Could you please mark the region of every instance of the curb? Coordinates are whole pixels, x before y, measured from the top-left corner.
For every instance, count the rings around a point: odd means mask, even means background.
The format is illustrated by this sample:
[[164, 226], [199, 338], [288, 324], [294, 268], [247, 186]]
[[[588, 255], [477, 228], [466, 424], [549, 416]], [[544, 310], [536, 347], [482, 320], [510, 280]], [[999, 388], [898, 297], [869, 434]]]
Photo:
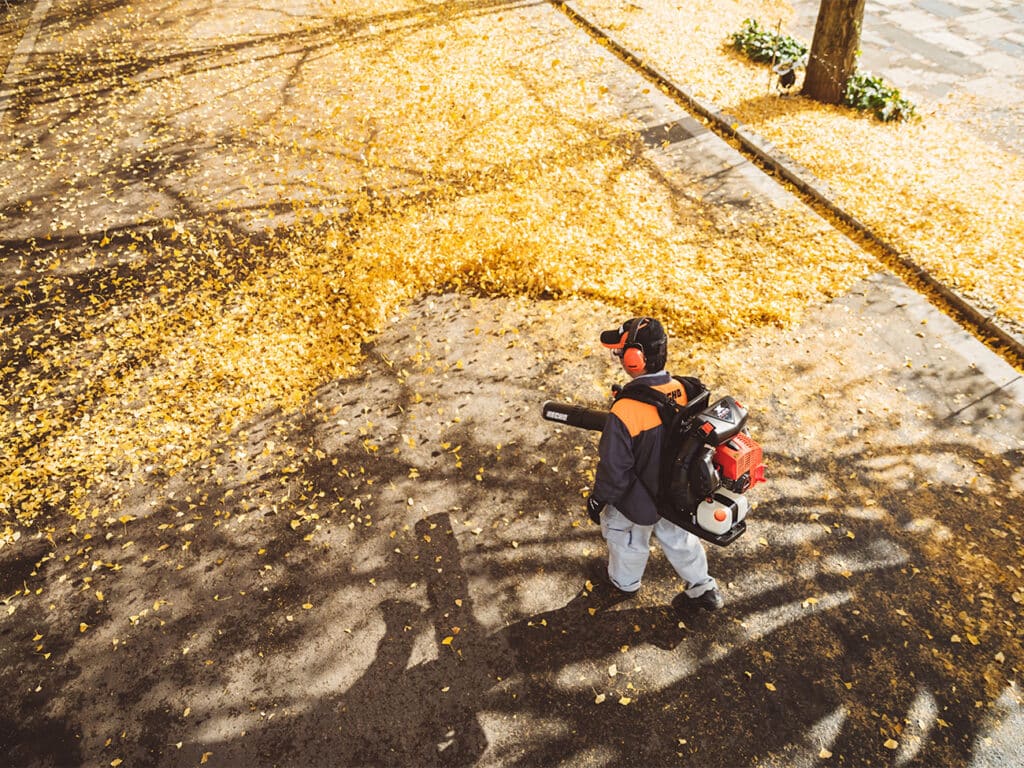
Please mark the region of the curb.
[[835, 202], [827, 190], [827, 185], [768, 141], [719, 109], [715, 104], [697, 97], [618, 42], [605, 30], [578, 11], [569, 0], [552, 0], [553, 4], [575, 23], [627, 64], [655, 83], [665, 92], [708, 123], [710, 128], [721, 137], [738, 142], [743, 153], [756, 159], [759, 164], [790, 184], [817, 208], [827, 210], [835, 219], [879, 249], [889, 262], [922, 284], [932, 295], [940, 298], [949, 312], [962, 322], [968, 324], [982, 339], [1004, 349], [1019, 362], [1024, 361], [1024, 340], [997, 322], [995, 314], [986, 314], [959, 293], [945, 284]]

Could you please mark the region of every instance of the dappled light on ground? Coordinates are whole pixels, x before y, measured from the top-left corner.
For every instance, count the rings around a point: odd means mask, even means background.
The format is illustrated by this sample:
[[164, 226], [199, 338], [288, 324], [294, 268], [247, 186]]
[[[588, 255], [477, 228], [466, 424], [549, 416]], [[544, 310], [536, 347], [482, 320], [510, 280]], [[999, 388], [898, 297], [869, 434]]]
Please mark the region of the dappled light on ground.
[[[991, 401], [975, 419], [948, 419], [947, 383], [922, 369], [895, 399], [897, 361], [919, 359], [920, 350], [881, 345], [847, 302], [783, 340], [766, 330], [703, 362], [701, 372], [715, 392], [741, 392], [757, 415], [753, 427], [771, 456], [770, 484], [757, 490], [749, 535], [710, 558], [730, 603], [721, 615], [676, 614], [670, 605], [682, 586], [656, 555], [639, 599], [607, 609], [584, 585], [601, 563], [602, 545], [581, 504], [595, 465], [593, 436], [540, 421], [536, 403], [548, 396], [598, 403], [614, 373], [589, 339], [563, 336], [611, 310], [594, 302], [475, 300], [448, 294], [419, 301], [373, 343], [358, 376], [326, 384], [301, 410], [252, 418], [212, 449], [213, 458], [139, 490], [101, 535], [20, 540], [22, 559], [5, 560], [5, 589], [28, 592], [8, 599], [9, 679], [41, 680], [34, 710], [24, 713], [22, 755], [32, 743], [49, 745], [58, 763], [97, 753], [170, 765], [185, 761], [263, 762], [287, 755], [308, 764], [422, 762], [440, 759], [497, 764], [621, 757], [623, 738], [646, 722], [654, 734], [641, 753], [646, 763], [707, 765], [709, 756], [730, 756], [726, 764], [786, 762], [827, 751], [858, 763], [894, 751], [936, 764], [958, 764], [978, 750], [989, 716], [1002, 711], [1020, 656], [1021, 632], [1006, 609], [1024, 598], [1017, 564], [1022, 534], [1009, 514], [1023, 492], [1019, 452], [987, 428], [1013, 415], [1004, 402]], [[850, 338], [856, 366], [828, 348], [837, 333]], [[676, 370], [692, 370], [681, 347], [670, 361]], [[961, 389], [984, 385], [965, 365]], [[778, 382], [779, 368], [797, 374]], [[549, 350], [569, 346], [555, 361]]]
[[[860, 280], [878, 265], [805, 209], [749, 195], [711, 205], [711, 189], [658, 165], [603, 83], [618, 65], [548, 3], [298, 2], [262, 11], [244, 3], [115, 6], [54, 0], [59, 9], [13, 92], [0, 168], [3, 411], [0, 464], [0, 640], [4, 653], [0, 740], [10, 761], [27, 765], [489, 764], [810, 764], [831, 754], [852, 765], [893, 759], [952, 766], [985, 754], [985, 735], [1018, 706], [1022, 581], [1020, 408], [943, 343], [951, 334], [905, 316], [892, 284]], [[729, 606], [713, 616], [675, 611], [682, 585], [657, 556], [635, 601], [608, 607], [592, 590], [604, 547], [581, 505], [596, 466], [594, 437], [540, 421], [538, 404], [549, 398], [601, 405], [617, 375], [595, 335], [637, 311], [658, 314], [672, 331], [671, 367], [742, 399], [769, 457], [770, 484], [757, 487], [749, 534], [710, 556]], [[935, 354], [948, 355], [955, 381], [928, 367]]]
[[[1, 458], [7, 519], [26, 523], [59, 507], [74, 517], [117, 517], [125, 494], [155, 469], [172, 474], [209, 456], [209, 438], [271, 407], [295, 408], [320, 384], [355, 370], [366, 342], [413, 296], [447, 287], [493, 295], [584, 296], [663, 317], [673, 331], [713, 347], [750, 325], [785, 326], [868, 271], [871, 260], [803, 209], [766, 209], [756, 223], [701, 201], [698, 189], [683, 197], [643, 154], [644, 142], [614, 110], [597, 76], [610, 61], [587, 48], [562, 61], [558, 42], [577, 30], [545, 11], [498, 4], [456, 3], [356, 9], [314, 6], [278, 25], [242, 6], [164, 23], [144, 7], [89, 17], [87, 6], [60, 24], [64, 42], [18, 92], [16, 145], [0, 169], [6, 176], [5, 245], [18, 254], [6, 264], [7, 316], [16, 330], [5, 343], [4, 377], [14, 394], [0, 433], [14, 449]], [[228, 37], [213, 36], [230, 10], [237, 22]]]

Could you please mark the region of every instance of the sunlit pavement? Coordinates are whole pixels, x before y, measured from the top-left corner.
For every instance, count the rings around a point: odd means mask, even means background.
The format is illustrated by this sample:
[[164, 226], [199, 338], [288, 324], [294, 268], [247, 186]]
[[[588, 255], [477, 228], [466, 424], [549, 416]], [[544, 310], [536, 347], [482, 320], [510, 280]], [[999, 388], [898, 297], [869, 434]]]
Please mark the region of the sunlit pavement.
[[[905, 92], [912, 100], [922, 96], [940, 102], [943, 113], [961, 119], [975, 130], [1019, 154], [1024, 153], [1024, 25], [1024, 6], [1013, 0], [867, 0], [861, 42], [860, 68], [881, 76]], [[790, 27], [791, 33], [808, 43], [812, 40], [819, 0], [792, 0], [797, 15]]]
[[[603, 546], [582, 511], [581, 494], [594, 463], [593, 437], [539, 423], [539, 402], [556, 395], [598, 404], [615, 373], [594, 347], [613, 310], [583, 298], [559, 303], [443, 296], [418, 299], [370, 346], [360, 376], [323, 383], [298, 412], [268, 412], [242, 425], [245, 441], [220, 443], [209, 462], [167, 482], [141, 486], [129, 502], [133, 519], [69, 548], [71, 565], [35, 563], [49, 551], [44, 540], [25, 541], [17, 556], [2, 551], [5, 595], [25, 582], [47, 592], [39, 602], [13, 601], [2, 625], [7, 687], [22, 694], [2, 710], [4, 744], [21, 764], [351, 764], [816, 765], [865, 763], [1000, 766], [1020, 762], [1019, 617], [1024, 384], [1019, 374], [893, 277], [879, 273], [791, 329], [753, 328], [698, 371], [718, 394], [733, 393], [751, 407], [754, 432], [768, 450], [770, 484], [759, 488], [747, 537], [709, 556], [729, 602], [718, 615], [677, 617], [666, 609], [679, 586], [656, 555], [638, 601], [597, 611], [581, 589]], [[713, 202], [753, 228], [771, 207], [800, 205], [793, 197], [574, 27], [552, 5], [466, 4], [483, 30], [522, 23], [524, 41], [542, 35], [545, 60], [576, 61], [582, 75], [607, 87], [607, 119], [628, 116], [643, 125], [644, 153], [661, 173], [645, 183]], [[66, 214], [78, 226], [128, 222], [218, 200], [217, 150], [213, 143], [196, 148], [196, 171], [163, 186], [129, 188], [122, 206], [88, 200]], [[312, 518], [295, 516], [319, 495], [350, 500], [315, 538]], [[18, 235], [45, 237], [52, 222], [48, 211], [13, 222]], [[187, 120], [213, 116], [237, 130], [244, 117], [208, 106]], [[281, 39], [289, 57], [302, 58], [303, 34]], [[195, 17], [197, 31], [218, 24], [205, 8]], [[280, 458], [286, 473], [264, 473], [268, 456]], [[686, 338], [676, 338], [676, 362], [686, 365]], [[167, 544], [168, 562], [141, 558]], [[249, 190], [272, 199], [279, 187], [269, 184]]]

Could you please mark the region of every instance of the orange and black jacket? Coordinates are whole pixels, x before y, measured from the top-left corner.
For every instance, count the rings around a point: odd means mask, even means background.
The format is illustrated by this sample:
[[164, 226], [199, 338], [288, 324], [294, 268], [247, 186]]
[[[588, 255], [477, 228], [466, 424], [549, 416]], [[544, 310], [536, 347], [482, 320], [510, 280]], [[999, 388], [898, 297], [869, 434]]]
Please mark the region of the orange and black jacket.
[[[613, 405], [599, 441], [599, 458], [592, 498], [614, 506], [635, 524], [653, 525], [659, 517], [653, 495], [658, 493], [660, 458], [664, 428], [657, 408], [653, 405], [630, 398], [620, 396]], [[663, 372], [636, 377], [626, 388], [645, 385], [668, 395], [682, 405], [687, 402], [687, 395], [679, 381]]]

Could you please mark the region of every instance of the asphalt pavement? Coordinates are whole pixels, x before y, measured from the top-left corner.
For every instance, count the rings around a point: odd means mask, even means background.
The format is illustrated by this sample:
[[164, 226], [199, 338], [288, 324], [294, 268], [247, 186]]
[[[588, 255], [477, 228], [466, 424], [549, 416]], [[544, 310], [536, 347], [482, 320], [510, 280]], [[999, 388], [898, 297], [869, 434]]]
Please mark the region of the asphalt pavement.
[[[505, 444], [503, 484], [493, 487], [449, 474], [412, 485], [404, 463], [370, 468], [381, 516], [433, 494], [450, 513], [428, 515], [397, 537], [365, 524], [334, 550], [324, 581], [333, 618], [303, 635], [301, 607], [266, 632], [273, 618], [218, 599], [239, 587], [220, 587], [215, 612], [183, 615], [158, 630], [167, 667], [146, 683], [147, 659], [120, 652], [135, 682], [104, 676], [96, 710], [61, 705], [61, 694], [80, 696], [102, 656], [76, 653], [25, 699], [24, 734], [6, 711], [3, 734], [11, 751], [31, 765], [61, 764], [54, 754], [113, 764], [104, 744], [123, 729], [139, 735], [134, 757], [168, 766], [185, 756], [212, 765], [386, 763], [512, 765], [834, 765], [848, 754], [875, 764], [967, 765], [987, 768], [1024, 763], [1024, 708], [1016, 679], [1024, 660], [1012, 655], [1021, 594], [1019, 521], [1024, 510], [1024, 381], [1020, 373], [899, 279], [881, 270], [792, 329], [754, 328], [702, 375], [757, 405], [756, 434], [769, 451], [769, 476], [742, 542], [710, 555], [729, 605], [712, 616], [674, 616], [664, 606], [671, 574], [655, 557], [648, 589], [636, 604], [595, 608], [581, 583], [601, 549], [595, 532], [568, 522], [579, 492], [565, 476], [588, 468], [591, 449], [578, 436], [530, 421], [530, 396], [608, 374], [593, 358], [564, 361], [554, 381], [549, 344], [568, 321], [579, 334], [595, 308], [571, 304], [541, 322], [532, 304], [450, 296], [421, 298], [372, 345], [364, 377], [325, 384], [297, 424], [322, 439], [327, 454], [369, 463], [360, 444], [347, 457], [348, 421], [374, 407], [399, 434], [433, 411], [405, 400], [412, 389], [428, 391], [442, 369], [463, 424], [487, 424], [495, 434], [464, 434], [466, 465], [494, 467], [493, 443]], [[548, 33], [548, 58], [589, 48], [620, 113], [639, 122], [649, 157], [676, 193], [708, 200], [755, 224], [765, 210], [804, 203], [550, 4], [503, 4], [500, 21], [485, 2], [479, 10], [484, 24], [527, 23]], [[993, 76], [1019, 86], [1020, 70], [964, 53], [981, 96]], [[187, 665], [227, 645], [234, 657], [213, 669], [224, 676], [206, 685]], [[914, 6], [980, 35], [997, 24], [942, 15], [960, 4], [919, 1]], [[950, 85], [944, 36], [931, 35], [934, 88]], [[199, 582], [221, 578], [213, 543], [194, 568]], [[872, 5], [893, 29], [919, 24], [890, 3]], [[139, 606], [151, 603], [149, 569], [135, 565]], [[301, 584], [272, 589], [278, 603], [313, 587]], [[1014, 4], [1003, 3], [997, 23], [1021, 22]], [[30, 691], [44, 673], [28, 665], [20, 690]], [[9, 78], [30, 76], [28, 45]], [[490, 403], [502, 404], [500, 429], [491, 419]], [[529, 365], [491, 366], [519, 354]], [[423, 331], [439, 343], [424, 358]], [[29, 34], [47, 35], [45, 12]], [[263, 559], [247, 571], [266, 573]]]

